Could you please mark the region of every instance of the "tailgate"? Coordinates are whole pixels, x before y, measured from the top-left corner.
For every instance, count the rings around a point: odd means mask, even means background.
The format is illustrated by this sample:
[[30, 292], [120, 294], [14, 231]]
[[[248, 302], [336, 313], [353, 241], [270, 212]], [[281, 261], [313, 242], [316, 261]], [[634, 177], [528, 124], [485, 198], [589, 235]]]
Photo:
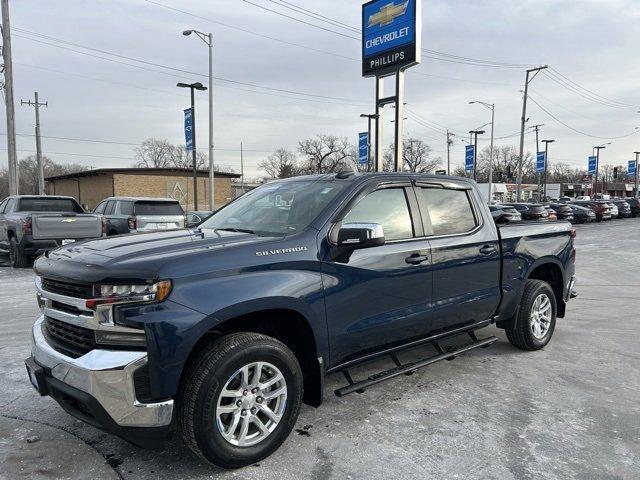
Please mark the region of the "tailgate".
[[138, 231], [149, 231], [162, 230], [179, 229], [184, 228], [184, 215], [137, 215], [136, 218]]
[[72, 214], [34, 214], [32, 217], [32, 231], [34, 240], [49, 239], [79, 239], [98, 238], [102, 236], [102, 222], [100, 216], [95, 215], [83, 214], [74, 215]]

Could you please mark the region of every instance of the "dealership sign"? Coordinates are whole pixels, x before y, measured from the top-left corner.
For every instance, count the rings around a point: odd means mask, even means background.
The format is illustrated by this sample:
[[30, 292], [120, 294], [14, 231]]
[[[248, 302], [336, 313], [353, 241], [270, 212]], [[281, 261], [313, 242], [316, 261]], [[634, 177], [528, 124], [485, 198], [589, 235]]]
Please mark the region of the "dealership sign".
[[189, 108], [184, 110], [184, 122], [185, 140], [186, 150], [191, 151], [193, 150], [193, 113], [191, 108]]
[[421, 57], [421, 0], [373, 0], [364, 4], [362, 8], [363, 54], [363, 76], [383, 76], [420, 63]]
[[359, 165], [365, 167], [368, 165], [369, 159], [369, 135], [367, 131], [363, 133], [359, 133]]
[[475, 150], [474, 145], [468, 145], [466, 146], [465, 147], [465, 170], [468, 171], [472, 171], [474, 168], [474, 164]]
[[545, 168], [546, 158], [545, 159], [546, 155], [545, 152], [539, 152], [537, 153], [536, 170], [538, 172], [544, 172]]

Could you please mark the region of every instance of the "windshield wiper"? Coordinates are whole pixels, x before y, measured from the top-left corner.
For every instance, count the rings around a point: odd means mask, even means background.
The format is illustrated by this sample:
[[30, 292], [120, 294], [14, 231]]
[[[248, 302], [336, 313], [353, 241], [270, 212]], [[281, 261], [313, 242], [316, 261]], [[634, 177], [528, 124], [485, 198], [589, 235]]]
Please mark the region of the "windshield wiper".
[[214, 232], [221, 231], [237, 232], [241, 233], [256, 234], [253, 230], [237, 228], [227, 227], [225, 228], [218, 228], [214, 229]]

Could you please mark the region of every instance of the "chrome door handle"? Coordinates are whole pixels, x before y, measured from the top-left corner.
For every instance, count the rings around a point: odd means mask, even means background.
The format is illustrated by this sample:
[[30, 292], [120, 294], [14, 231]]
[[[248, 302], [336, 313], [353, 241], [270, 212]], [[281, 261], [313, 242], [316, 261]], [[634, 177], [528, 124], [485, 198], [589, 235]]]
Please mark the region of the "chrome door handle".
[[489, 255], [496, 252], [497, 250], [495, 246], [491, 245], [484, 245], [484, 246], [480, 248], [480, 253], [484, 255]]
[[416, 253], [404, 259], [407, 264], [416, 265], [420, 264], [428, 260], [430, 258], [426, 255], [422, 255], [418, 253]]

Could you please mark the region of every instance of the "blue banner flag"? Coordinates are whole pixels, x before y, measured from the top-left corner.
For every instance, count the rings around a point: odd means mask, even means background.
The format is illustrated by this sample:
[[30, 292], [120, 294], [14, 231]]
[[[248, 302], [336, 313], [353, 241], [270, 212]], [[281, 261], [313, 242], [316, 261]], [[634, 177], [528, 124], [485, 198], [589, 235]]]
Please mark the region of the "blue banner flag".
[[474, 151], [475, 149], [473, 145], [468, 145], [466, 146], [465, 147], [465, 170], [468, 171], [472, 171], [474, 168]]
[[637, 167], [636, 162], [635, 160], [631, 160], [629, 161], [628, 162], [628, 175], [633, 175], [635, 176], [637, 172]]
[[540, 172], [544, 172], [545, 168], [546, 160], [546, 153], [544, 152], [539, 152], [537, 153], [536, 164], [536, 171], [540, 173]]
[[597, 165], [597, 157], [595, 156], [591, 156], [589, 157], [588, 158], [588, 173], [593, 175], [596, 171]]
[[367, 131], [363, 133], [359, 133], [359, 166], [367, 166], [369, 161], [369, 135]]
[[189, 108], [184, 110], [184, 123], [185, 141], [186, 149], [189, 151], [193, 150], [193, 113], [191, 108]]

